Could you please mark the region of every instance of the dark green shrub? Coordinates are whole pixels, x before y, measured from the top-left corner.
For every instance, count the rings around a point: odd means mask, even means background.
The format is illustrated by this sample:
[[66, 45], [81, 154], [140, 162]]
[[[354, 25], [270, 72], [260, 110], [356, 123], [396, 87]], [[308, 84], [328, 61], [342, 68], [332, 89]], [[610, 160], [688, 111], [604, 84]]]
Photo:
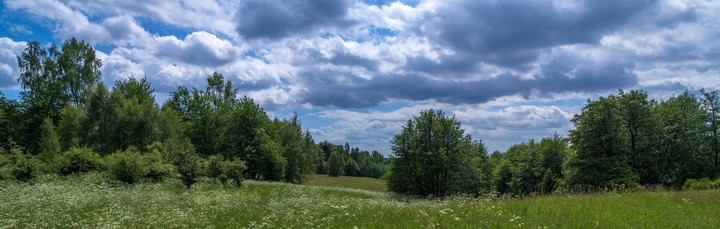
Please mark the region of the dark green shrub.
[[136, 148], [131, 147], [124, 151], [119, 151], [106, 157], [106, 161], [108, 168], [108, 174], [113, 178], [127, 184], [133, 184], [139, 181], [149, 173], [149, 168]]
[[82, 173], [92, 171], [97, 171], [103, 169], [104, 167], [101, 157], [90, 148], [76, 148], [74, 147], [64, 152], [56, 163], [57, 169], [58, 172], [63, 175], [68, 175], [78, 173]]
[[30, 156], [22, 154], [15, 154], [15, 160], [14, 164], [10, 170], [10, 172], [16, 180], [25, 182], [29, 182], [35, 179], [39, 175], [40, 171], [40, 161]]
[[705, 190], [717, 188], [720, 188], [720, 179], [716, 180], [718, 181], [713, 181], [706, 177], [707, 178], [695, 179], [689, 179], [684, 183], [683, 188], [684, 189], [701, 190]]
[[147, 164], [148, 172], [145, 177], [155, 182], [164, 180], [165, 178], [172, 177], [175, 173], [175, 167], [171, 164], [167, 163], [162, 159], [161, 154], [158, 150], [152, 150], [143, 155], [143, 161]]
[[221, 161], [220, 166], [222, 173], [222, 177], [223, 184], [227, 180], [233, 181], [235, 187], [241, 187], [243, 179], [243, 174], [247, 168], [244, 161], [237, 159], [231, 161]]
[[224, 160], [223, 156], [218, 155], [214, 155], [209, 157], [206, 161], [204, 170], [205, 176], [221, 181], [224, 184], [226, 180], [222, 177], [223, 173], [221, 166], [221, 165]]
[[180, 177], [184, 185], [189, 188], [195, 183], [197, 179], [201, 174], [201, 160], [198, 156], [191, 152], [179, 152], [176, 156], [175, 166], [176, 170]]

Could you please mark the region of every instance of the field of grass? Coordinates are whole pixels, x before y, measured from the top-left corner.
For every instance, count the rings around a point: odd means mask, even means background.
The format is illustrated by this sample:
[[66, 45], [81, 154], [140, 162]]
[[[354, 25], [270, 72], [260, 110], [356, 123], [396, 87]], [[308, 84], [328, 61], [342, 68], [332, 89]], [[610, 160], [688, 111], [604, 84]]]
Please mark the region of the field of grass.
[[388, 193], [364, 190], [251, 181], [246, 181], [240, 190], [205, 181], [186, 191], [177, 180], [158, 183], [143, 183], [130, 187], [109, 185], [98, 173], [69, 178], [43, 177], [33, 185], [4, 182], [0, 182], [0, 228], [96, 227], [149, 228], [243, 227], [258, 228], [326, 228], [330, 227], [351, 228], [513, 228], [517, 227], [546, 228], [564, 227], [579, 228], [720, 228], [720, 190], [704, 191], [615, 193], [551, 197], [553, 196], [503, 200], [493, 199], [454, 198], [443, 200], [430, 200], [401, 198]]
[[387, 192], [386, 180], [363, 177], [354, 177], [348, 176], [334, 177], [322, 174], [318, 174], [316, 175], [310, 175], [306, 185], [315, 186], [337, 187], [346, 188], [359, 189], [372, 191]]

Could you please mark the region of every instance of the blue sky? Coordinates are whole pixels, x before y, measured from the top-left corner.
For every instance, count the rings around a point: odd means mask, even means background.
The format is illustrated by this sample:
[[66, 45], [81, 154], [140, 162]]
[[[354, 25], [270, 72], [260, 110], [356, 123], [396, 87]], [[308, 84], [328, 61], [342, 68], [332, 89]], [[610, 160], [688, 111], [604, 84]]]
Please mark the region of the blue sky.
[[642, 89], [658, 100], [687, 90], [720, 89], [720, 1], [645, 0], [629, 1], [535, 0], [507, 1], [455, 0], [362, 1], [342, 0], [255, 0], [233, 1], [219, 0], [163, 1], [4, 0], [0, 5], [0, 91], [15, 98], [20, 89], [16, 79], [19, 74], [15, 57], [21, 53], [28, 41], [39, 41], [47, 46], [75, 36], [94, 45], [102, 62], [103, 81], [109, 84], [131, 76], [147, 78], [154, 86], [159, 104], [178, 86], [204, 87], [206, 76], [217, 70], [239, 86], [241, 95], [251, 96], [273, 116], [286, 117], [296, 112], [317, 141], [324, 140], [389, 153], [389, 141], [405, 122], [424, 109], [441, 109], [461, 120], [466, 133], [484, 141], [490, 150], [504, 150], [511, 145], [533, 138], [538, 139], [556, 132], [565, 135], [572, 126], [569, 119], [580, 111], [585, 101], [622, 90]]

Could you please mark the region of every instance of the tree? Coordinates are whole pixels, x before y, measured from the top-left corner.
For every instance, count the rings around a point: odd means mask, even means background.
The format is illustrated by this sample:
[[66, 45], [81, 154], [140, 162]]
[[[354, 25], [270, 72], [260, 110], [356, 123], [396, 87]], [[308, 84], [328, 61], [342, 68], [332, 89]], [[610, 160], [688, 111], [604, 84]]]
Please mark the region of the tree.
[[0, 140], [0, 145], [4, 145], [18, 139], [14, 138], [17, 137], [19, 133], [20, 129], [18, 124], [22, 122], [22, 117], [20, 109], [20, 104], [13, 100], [8, 100], [0, 90], [0, 131]]
[[567, 156], [568, 140], [555, 133], [554, 133], [552, 137], [542, 139], [539, 146], [540, 147], [541, 161], [542, 181], [540, 185], [540, 192], [545, 193], [551, 192], [558, 188], [564, 177], [563, 173], [563, 164]]
[[20, 72], [19, 81], [23, 90], [20, 95], [24, 108], [23, 112], [24, 120], [19, 143], [27, 148], [28, 151], [37, 153], [40, 148], [40, 127], [47, 116], [54, 121], [58, 120], [58, 110], [67, 104], [69, 98], [65, 92], [59, 67], [56, 60], [61, 54], [60, 50], [54, 44], [47, 50], [43, 49], [39, 42], [29, 42], [24, 51], [17, 59]]
[[52, 121], [50, 118], [45, 118], [43, 121], [43, 125], [41, 126], [42, 130], [41, 152], [40, 157], [42, 161], [48, 164], [52, 164], [61, 151], [61, 146], [59, 140], [59, 138]]
[[152, 89], [150, 83], [144, 78], [139, 80], [132, 77], [125, 80], [117, 81], [110, 98], [114, 113], [111, 120], [114, 124], [114, 129], [110, 130], [112, 134], [109, 137], [114, 140], [115, 145], [112, 150], [126, 149], [131, 146], [144, 150], [146, 146], [153, 142], [165, 140], [158, 137], [161, 136], [159, 125], [160, 110], [156, 103], [153, 95], [154, 89]]
[[657, 161], [660, 173], [659, 175], [661, 183], [667, 186], [676, 188], [680, 188], [687, 179], [692, 178], [699, 178], [712, 176], [713, 165], [711, 158], [712, 156], [705, 152], [708, 145], [704, 143], [706, 139], [706, 117], [701, 105], [693, 95], [687, 92], [680, 95], [672, 97], [666, 101], [660, 103], [657, 110], [660, 121], [660, 138], [657, 144], [660, 154]]
[[344, 163], [342, 158], [343, 157], [339, 155], [337, 151], [332, 151], [328, 160], [328, 175], [338, 177], [338, 176], [342, 176], [344, 173]]
[[464, 134], [464, 130], [460, 126], [460, 122], [453, 117], [447, 117], [442, 111], [426, 110], [407, 122], [404, 126], [400, 134], [394, 136], [391, 142], [391, 147], [396, 157], [392, 160], [388, 182], [389, 189], [393, 192], [425, 196], [431, 195], [436, 196], [444, 196], [457, 193], [469, 193], [478, 194], [490, 187], [480, 187], [476, 179], [487, 177], [479, 167], [481, 160], [478, 151], [479, 147], [475, 146], [470, 136]]
[[656, 104], [655, 100], [648, 100], [647, 93], [643, 91], [633, 90], [627, 93], [621, 90], [619, 94], [616, 98], [617, 102], [623, 124], [622, 132], [627, 149], [622, 151], [627, 153], [624, 157], [628, 164], [639, 177], [642, 184], [657, 184], [659, 180], [655, 159], [657, 158], [655, 143], [659, 132], [655, 110]]
[[66, 150], [73, 147], [79, 147], [81, 144], [81, 139], [85, 139], [85, 131], [83, 131], [82, 126], [85, 121], [85, 113], [83, 107], [70, 106], [66, 106], [60, 110], [60, 119], [57, 130], [61, 141], [62, 149]]
[[707, 136], [710, 147], [710, 152], [712, 152], [712, 160], [714, 168], [714, 176], [720, 175], [720, 91], [717, 90], [713, 91], [707, 91], [703, 89], [700, 91], [703, 96], [701, 100], [702, 107], [706, 114], [707, 132]]
[[595, 101], [589, 101], [580, 114], [575, 115], [572, 121], [577, 129], [569, 131], [572, 146], [577, 152], [568, 165], [568, 175], [565, 182], [571, 189], [580, 190], [586, 190], [604, 188], [629, 187], [637, 185], [637, 177], [630, 166], [625, 161], [623, 156], [627, 155], [625, 142], [623, 138], [623, 127], [617, 100], [612, 97], [601, 97]]
[[70, 101], [77, 107], [85, 104], [88, 97], [88, 91], [92, 90], [101, 78], [100, 68], [102, 65], [102, 61], [96, 58], [95, 51], [93, 47], [83, 41], [79, 41], [75, 38], [70, 38], [63, 43], [62, 52], [57, 61], [63, 76], [63, 80], [66, 84], [67, 93], [70, 97]]

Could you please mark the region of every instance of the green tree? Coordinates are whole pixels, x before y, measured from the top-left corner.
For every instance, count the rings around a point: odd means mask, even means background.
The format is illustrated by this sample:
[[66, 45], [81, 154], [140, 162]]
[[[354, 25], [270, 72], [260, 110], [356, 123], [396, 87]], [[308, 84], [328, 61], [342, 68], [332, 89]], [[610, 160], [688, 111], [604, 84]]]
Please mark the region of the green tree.
[[708, 91], [704, 90], [700, 90], [702, 97], [701, 101], [702, 107], [706, 114], [707, 132], [707, 140], [709, 144], [710, 148], [710, 152], [712, 152], [711, 159], [710, 159], [713, 163], [714, 168], [713, 175], [716, 176], [720, 175], [720, 91], [716, 90], [712, 91]]
[[83, 130], [83, 126], [85, 121], [85, 112], [82, 107], [70, 106], [66, 106], [60, 110], [60, 120], [57, 129], [61, 141], [62, 149], [65, 150], [69, 149], [73, 147], [79, 147], [81, 144], [81, 139], [85, 139], [85, 135], [86, 131]]
[[540, 185], [540, 192], [545, 193], [550, 193], [558, 188], [564, 178], [563, 171], [563, 164], [567, 157], [568, 140], [555, 133], [552, 137], [543, 138], [540, 143], [541, 161], [542, 181]]
[[55, 129], [53, 122], [50, 118], [45, 118], [41, 127], [42, 131], [41, 152], [40, 157], [42, 161], [51, 166], [55, 161], [56, 157], [61, 153], [61, 147], [59, 137]]
[[336, 176], [334, 177], [342, 176], [344, 173], [344, 162], [342, 158], [337, 151], [332, 151], [328, 159], [328, 174], [331, 176]]
[[161, 135], [159, 126], [160, 110], [156, 103], [153, 94], [154, 90], [146, 79], [136, 79], [131, 77], [125, 80], [117, 81], [112, 93], [110, 100], [114, 111], [114, 115], [111, 120], [114, 124], [109, 137], [114, 140], [114, 147], [109, 147], [113, 150], [125, 149], [131, 146], [134, 146], [139, 149], [143, 149], [152, 142], [165, 140], [160, 138]]
[[616, 99], [623, 123], [622, 133], [627, 146], [626, 155], [623, 155], [628, 164], [639, 177], [641, 184], [655, 184], [659, 183], [659, 172], [656, 166], [657, 151], [655, 148], [659, 132], [655, 109], [657, 103], [653, 100], [649, 100], [646, 92], [635, 90], [629, 92], [625, 92], [621, 90]]
[[54, 44], [47, 50], [43, 49], [39, 42], [29, 42], [24, 51], [17, 59], [20, 72], [19, 81], [23, 90], [20, 94], [24, 109], [23, 112], [24, 120], [19, 143], [27, 148], [31, 152], [38, 152], [40, 149], [41, 127], [44, 118], [48, 117], [54, 121], [58, 121], [58, 111], [69, 102], [69, 98], [65, 91], [65, 85], [62, 80], [59, 67], [56, 60], [61, 54], [60, 50]]
[[572, 146], [577, 152], [568, 164], [566, 182], [569, 188], [577, 190], [583, 190], [605, 188], [628, 187], [637, 185], [637, 177], [630, 166], [624, 161], [624, 155], [627, 155], [625, 142], [623, 138], [623, 122], [617, 100], [613, 97], [601, 97], [595, 101], [588, 101], [581, 113], [576, 115], [572, 120], [576, 129], [569, 132]]
[[479, 193], [490, 188], [471, 184], [479, 184], [474, 179], [486, 177], [478, 166], [481, 162], [478, 149], [474, 144], [470, 136], [464, 134], [464, 130], [460, 126], [460, 122], [453, 117], [447, 117], [442, 111], [426, 110], [407, 122], [404, 126], [402, 132], [392, 139], [392, 149], [396, 157], [392, 161], [388, 186], [390, 190], [399, 193], [427, 196], [427, 195], [444, 196], [456, 193]]
[[70, 101], [77, 107], [85, 104], [88, 97], [88, 91], [92, 90], [101, 78], [100, 68], [103, 64], [96, 56], [94, 48], [83, 41], [79, 41], [75, 38], [70, 38], [63, 43], [62, 52], [57, 61], [60, 68], [64, 83], [66, 84], [67, 93], [70, 97]]
[[680, 188], [687, 179], [692, 178], [700, 178], [712, 175], [713, 166], [710, 155], [704, 152], [707, 145], [705, 144], [706, 136], [706, 116], [702, 109], [701, 105], [694, 96], [687, 91], [681, 95], [675, 96], [659, 104], [657, 111], [660, 118], [661, 138], [657, 143], [660, 154], [657, 163], [660, 171], [660, 180], [664, 185], [677, 188]]
[[19, 133], [20, 129], [18, 124], [22, 123], [23, 118], [21, 114], [20, 108], [20, 104], [13, 100], [8, 100], [0, 90], [0, 131], [0, 140], [0, 145], [4, 145], [16, 140]]

